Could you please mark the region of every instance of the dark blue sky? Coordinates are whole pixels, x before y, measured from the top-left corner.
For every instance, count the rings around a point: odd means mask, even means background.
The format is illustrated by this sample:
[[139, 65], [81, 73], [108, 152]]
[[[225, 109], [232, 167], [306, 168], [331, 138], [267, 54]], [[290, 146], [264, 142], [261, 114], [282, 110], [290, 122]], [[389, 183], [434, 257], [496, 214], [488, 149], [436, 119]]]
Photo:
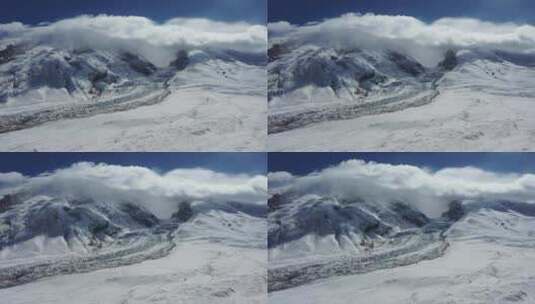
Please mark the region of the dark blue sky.
[[27, 24], [35, 24], [48, 21], [54, 21], [83, 14], [102, 14], [143, 16], [160, 22], [175, 17], [202, 17], [224, 21], [245, 21], [264, 24], [266, 20], [266, 0], [0, 0], [0, 23], [5, 23], [17, 21]]
[[136, 165], [156, 169], [160, 172], [164, 172], [178, 168], [191, 168], [200, 167], [214, 170], [219, 172], [234, 173], [266, 174], [267, 158], [265, 153], [0, 153], [0, 172], [19, 172], [25, 175], [32, 176], [59, 168], [67, 167], [77, 162], [88, 161], [99, 163], [103, 162], [108, 164], [125, 165]]
[[496, 21], [500, 22], [509, 21], [535, 23], [535, 1], [530, 0], [413, 0], [287, 0], [268, 0], [269, 22], [285, 20], [295, 24], [301, 24], [311, 21], [319, 21], [323, 19], [335, 17], [348, 12], [370, 13], [394, 15], [407, 15], [416, 17], [421, 20], [428, 22], [444, 17], [471, 17], [489, 21]]
[[268, 166], [270, 172], [281, 171], [286, 171], [296, 175], [302, 175], [334, 165], [349, 159], [359, 159], [384, 163], [414, 165], [420, 167], [426, 167], [436, 170], [447, 167], [461, 167], [472, 166], [495, 172], [514, 173], [535, 173], [535, 153], [269, 153]]

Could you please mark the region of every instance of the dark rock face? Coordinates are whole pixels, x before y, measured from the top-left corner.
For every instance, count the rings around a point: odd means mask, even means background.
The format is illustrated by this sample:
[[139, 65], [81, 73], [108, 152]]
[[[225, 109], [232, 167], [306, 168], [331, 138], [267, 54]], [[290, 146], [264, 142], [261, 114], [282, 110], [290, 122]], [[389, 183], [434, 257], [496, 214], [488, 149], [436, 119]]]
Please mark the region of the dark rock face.
[[185, 222], [189, 220], [193, 215], [193, 211], [189, 202], [181, 202], [179, 205], [178, 211], [173, 214], [171, 218], [177, 219], [182, 222]]
[[338, 90], [341, 86], [340, 79], [338, 76], [339, 71], [338, 71], [330, 58], [326, 58], [317, 56], [319, 57], [310, 57], [307, 63], [298, 66], [294, 71], [294, 77], [302, 82], [302, 84], [313, 84], [319, 87], [331, 87], [334, 91]]
[[138, 56], [130, 53], [123, 53], [122, 56], [122, 60], [129, 64], [129, 65], [133, 70], [146, 76], [149, 76], [153, 74], [157, 69], [153, 64], [147, 61], [142, 59]]
[[425, 72], [425, 68], [419, 63], [414, 60], [413, 60], [408, 57], [396, 52], [390, 52], [389, 55], [390, 60], [394, 62], [400, 69], [413, 76], [417, 76]]
[[282, 196], [279, 194], [275, 194], [269, 198], [268, 201], [268, 207], [269, 211], [273, 211], [280, 208], [280, 207], [282, 200]]
[[270, 48], [268, 50], [268, 58], [269, 62], [275, 61], [275, 60], [279, 59], [284, 52], [283, 47], [279, 44], [275, 44]]
[[106, 217], [99, 214], [84, 206], [72, 207], [65, 203], [55, 203], [46, 203], [39, 207], [31, 209], [26, 218], [27, 226], [18, 231], [13, 231], [14, 237], [11, 241], [16, 243], [27, 240], [39, 235], [45, 235], [49, 237], [62, 237], [68, 241], [72, 239], [88, 239], [88, 246], [100, 246], [107, 236], [115, 236], [121, 229], [117, 226], [111, 223]]
[[0, 50], [0, 64], [2, 64], [6, 63], [10, 61], [15, 57], [16, 53], [16, 48], [15, 46], [10, 44], [4, 50]]
[[6, 211], [11, 208], [11, 206], [15, 205], [18, 201], [16, 197], [16, 196], [8, 194], [6, 195], [0, 199], [0, 213], [2, 213]]
[[95, 71], [94, 74], [90, 75], [88, 79], [92, 82], [94, 92], [98, 94], [99, 95], [105, 90], [108, 85], [114, 83], [118, 81], [119, 77], [110, 73], [106, 70], [102, 71]]
[[445, 55], [444, 60], [439, 63], [439, 67], [440, 67], [445, 70], [450, 71], [454, 69], [457, 66], [458, 62], [456, 54], [453, 50], [448, 50]]
[[189, 59], [188, 52], [184, 50], [181, 50], [177, 52], [176, 58], [172, 63], [171, 61], [171, 66], [175, 67], [178, 71], [184, 70], [188, 65], [189, 63]]
[[452, 221], [456, 221], [460, 219], [464, 216], [465, 212], [461, 202], [459, 201], [453, 201], [449, 203], [449, 207], [448, 211], [444, 212], [441, 217], [444, 217]]
[[413, 224], [418, 227], [424, 226], [430, 222], [429, 218], [422, 213], [418, 211], [404, 203], [398, 202], [392, 203], [392, 210], [399, 214], [403, 220]]
[[[160, 224], [159, 219], [146, 209], [130, 203], [123, 203], [118, 206], [90, 200], [71, 201], [61, 200], [53, 200], [49, 201], [41, 201], [34, 203], [24, 212], [13, 212], [9, 209], [0, 219], [0, 225], [8, 228], [0, 236], [0, 248], [28, 240], [41, 235], [49, 237], [62, 237], [70, 244], [70, 240], [81, 241], [85, 246], [100, 247], [110, 240], [115, 238], [123, 231], [123, 227], [128, 227], [132, 230], [142, 228], [153, 228]], [[3, 198], [4, 202], [14, 199], [10, 198]]]
[[31, 87], [37, 87], [46, 86], [59, 89], [64, 88], [70, 93], [76, 90], [72, 77], [74, 71], [71, 65], [61, 59], [52, 57], [42, 61], [39, 65], [32, 66], [29, 73], [29, 83]]
[[132, 204], [124, 204], [121, 206], [121, 210], [126, 213], [136, 222], [146, 227], [153, 227], [159, 223], [158, 218], [148, 211], [139, 207], [139, 206]]
[[269, 218], [270, 226], [270, 231], [268, 235], [268, 246], [271, 248], [290, 241], [298, 239], [308, 234], [313, 234], [321, 236], [334, 235], [336, 239], [340, 239], [342, 236], [354, 233], [372, 238], [388, 234], [392, 229], [382, 221], [362, 210], [358, 204], [337, 205], [332, 203], [329, 199], [318, 199], [312, 200], [301, 206], [298, 211], [289, 218], [287, 216], [287, 211], [282, 209], [276, 212], [271, 212]]

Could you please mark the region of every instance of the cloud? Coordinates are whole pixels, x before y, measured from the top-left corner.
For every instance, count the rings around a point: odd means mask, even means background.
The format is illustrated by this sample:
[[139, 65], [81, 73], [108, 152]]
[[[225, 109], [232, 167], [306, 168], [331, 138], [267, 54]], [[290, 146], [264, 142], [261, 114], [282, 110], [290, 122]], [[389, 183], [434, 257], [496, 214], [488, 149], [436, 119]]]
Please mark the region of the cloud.
[[270, 189], [273, 188], [278, 188], [294, 181], [296, 177], [291, 174], [287, 172], [272, 172], [268, 173], [268, 186]]
[[0, 24], [0, 33], [6, 33], [4, 34], [12, 33], [16, 33], [27, 29], [27, 26], [19, 22], [12, 22], [10, 23], [4, 24]]
[[293, 31], [297, 30], [299, 28], [295, 25], [293, 25], [288, 22], [284, 21], [279, 21], [277, 22], [273, 22], [268, 24], [268, 26], [269, 36], [273, 36], [276, 37], [289, 34]]
[[271, 193], [290, 192], [301, 196], [310, 195], [332, 196], [343, 199], [362, 200], [377, 203], [388, 203], [396, 201], [402, 201], [411, 205], [431, 216], [436, 216], [441, 214], [452, 200], [479, 200], [484, 201], [507, 200], [527, 202], [535, 202], [535, 174], [508, 174], [491, 172], [472, 167], [456, 168], [447, 168], [437, 171], [406, 165], [395, 165], [367, 162], [360, 160], [349, 160], [332, 167], [304, 176], [293, 176], [286, 172], [275, 172], [268, 175]]
[[440, 60], [447, 49], [469, 49], [498, 50], [513, 52], [535, 52], [535, 27], [527, 24], [485, 22], [477, 19], [469, 18], [444, 18], [431, 23], [425, 23], [413, 17], [366, 14], [364, 15], [351, 13], [335, 18], [329, 19], [316, 23], [311, 23], [300, 26], [292, 25], [286, 22], [268, 23], [269, 36], [276, 41], [284, 40], [290, 43], [303, 44], [313, 44], [338, 48], [355, 47], [377, 49], [390, 49], [403, 51], [427, 65], [434, 65]]
[[23, 175], [17, 172], [13, 172], [3, 173], [0, 172], [0, 195], [2, 195], [5, 190], [19, 185], [26, 181], [26, 177]]
[[136, 166], [122, 166], [81, 162], [66, 168], [60, 169], [33, 177], [25, 177], [17, 173], [0, 173], [0, 185], [6, 181], [11, 182], [2, 189], [4, 193], [11, 191], [28, 195], [45, 195], [55, 197], [67, 197], [79, 199], [85, 199], [104, 200], [112, 202], [127, 202], [136, 203], [147, 208], [160, 217], [165, 218], [170, 216], [174, 212], [181, 201], [200, 201], [218, 203], [237, 202], [249, 204], [265, 205], [267, 189], [267, 177], [260, 175], [254, 176], [243, 174], [224, 174], [201, 168], [191, 169], [177, 169], [161, 174], [148, 168]]
[[166, 65], [173, 59], [179, 49], [201, 49], [208, 48], [218, 50], [233, 50], [243, 52], [260, 53], [265, 52], [267, 41], [267, 31], [265, 25], [255, 25], [244, 22], [222, 22], [199, 18], [175, 18], [159, 24], [147, 18], [137, 16], [83, 15], [76, 17], [36, 26], [30, 26], [19, 23], [0, 24], [0, 37], [11, 39], [21, 42], [37, 43], [60, 47], [75, 48], [89, 48], [119, 50], [132, 52], [143, 56], [154, 63], [161, 66]]

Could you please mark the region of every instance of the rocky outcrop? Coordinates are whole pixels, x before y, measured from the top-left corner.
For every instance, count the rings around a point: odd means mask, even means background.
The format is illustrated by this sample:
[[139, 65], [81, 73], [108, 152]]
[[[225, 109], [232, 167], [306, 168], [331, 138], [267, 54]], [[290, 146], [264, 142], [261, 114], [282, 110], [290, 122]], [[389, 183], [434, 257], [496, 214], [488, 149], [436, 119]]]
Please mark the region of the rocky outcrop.
[[65, 88], [70, 93], [76, 90], [72, 77], [74, 73], [74, 69], [65, 59], [58, 56], [50, 56], [42, 60], [39, 65], [32, 65], [29, 71], [29, 87], [41, 87], [46, 86], [52, 88], [60, 89]]
[[3, 64], [13, 60], [16, 54], [16, 48], [15, 46], [10, 44], [5, 49], [1, 50], [0, 51], [0, 64]]
[[129, 64], [129, 65], [133, 70], [146, 76], [152, 75], [157, 69], [153, 64], [143, 59], [136, 55], [127, 52], [122, 54], [122, 60]]
[[179, 220], [181, 222], [185, 222], [189, 220], [193, 215], [193, 211], [189, 202], [184, 201], [179, 204], [178, 211], [175, 212], [172, 216], [172, 218]]
[[457, 66], [458, 62], [456, 54], [453, 50], [449, 49], [445, 54], [444, 60], [439, 63], [438, 66], [443, 69], [447, 71], [451, 71], [452, 70]]
[[282, 196], [279, 194], [275, 194], [268, 199], [268, 207], [269, 211], [274, 211], [280, 208], [282, 201]]
[[426, 71], [425, 70], [425, 69], [421, 64], [414, 60], [402, 54], [395, 52], [390, 52], [389, 55], [389, 59], [393, 62], [403, 71], [413, 76], [418, 76]]
[[396, 202], [392, 204], [392, 210], [398, 214], [403, 220], [416, 226], [417, 227], [422, 227], [430, 222], [429, 218], [422, 213], [406, 204], [401, 202]]
[[11, 206], [15, 205], [16, 204], [18, 200], [17, 200], [16, 196], [8, 194], [7, 194], [1, 198], [0, 199], [0, 213], [2, 213], [6, 211], [11, 208]]
[[170, 65], [175, 68], [179, 71], [183, 70], [188, 66], [189, 62], [189, 57], [188, 52], [184, 50], [181, 50], [177, 52], [176, 59], [173, 61], [172, 61]]
[[268, 58], [269, 62], [275, 61], [276, 60], [280, 58], [280, 57], [284, 52], [284, 51], [283, 47], [279, 44], [273, 44], [268, 50]]
[[442, 218], [443, 217], [451, 221], [457, 221], [463, 217], [465, 213], [464, 209], [461, 202], [459, 201], [453, 201], [449, 203], [449, 207], [447, 211], [442, 214]]
[[147, 210], [136, 205], [127, 203], [121, 206], [121, 210], [129, 215], [129, 217], [139, 224], [148, 228], [153, 227], [159, 224], [159, 219]]

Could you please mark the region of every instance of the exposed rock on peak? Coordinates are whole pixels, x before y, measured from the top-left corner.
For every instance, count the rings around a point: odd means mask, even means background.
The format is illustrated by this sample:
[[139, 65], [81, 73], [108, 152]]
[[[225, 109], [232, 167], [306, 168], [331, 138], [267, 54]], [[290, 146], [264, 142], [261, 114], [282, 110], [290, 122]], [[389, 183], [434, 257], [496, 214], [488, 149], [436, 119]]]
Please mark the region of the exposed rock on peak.
[[137, 72], [142, 74], [146, 76], [152, 75], [157, 69], [153, 64], [148, 61], [143, 59], [138, 56], [131, 53], [126, 52], [122, 54], [122, 60], [128, 63], [131, 68]]
[[279, 44], [273, 44], [268, 50], [268, 56], [269, 62], [275, 61], [276, 60], [280, 58], [280, 57], [284, 52], [284, 51], [283, 47]]
[[439, 63], [438, 66], [445, 70], [450, 71], [454, 69], [457, 66], [458, 62], [457, 57], [455, 51], [454, 51], [450, 49], [445, 53], [444, 60]]
[[184, 70], [188, 65], [190, 61], [189, 62], [189, 57], [188, 52], [184, 50], [181, 50], [177, 52], [176, 58], [175, 60], [171, 62], [171, 66], [175, 67], [178, 71]]
[[189, 220], [193, 215], [193, 211], [189, 202], [185, 201], [179, 204], [178, 209], [172, 216], [172, 218], [176, 219], [182, 222], [185, 222]]
[[463, 217], [465, 213], [464, 209], [461, 202], [459, 201], [453, 201], [449, 203], [449, 209], [441, 215], [443, 216], [441, 217], [447, 218], [447, 219], [452, 221], [456, 221]]
[[411, 223], [418, 227], [424, 226], [430, 222], [429, 218], [422, 213], [413, 208], [406, 204], [401, 202], [396, 202], [392, 204], [392, 210], [401, 216], [401, 218], [409, 223]]
[[0, 199], [0, 213], [4, 212], [10, 208], [18, 202], [18, 200], [16, 196], [15, 195], [7, 194], [1, 198]]
[[121, 204], [121, 210], [129, 215], [129, 217], [139, 224], [146, 227], [153, 227], [160, 223], [159, 222], [158, 218], [147, 210], [131, 203]]
[[1, 50], [0, 51], [0, 64], [3, 64], [13, 60], [17, 52], [17, 48], [14, 45], [10, 44], [5, 49]]
[[395, 63], [400, 69], [409, 74], [413, 76], [417, 76], [425, 72], [425, 68], [419, 63], [415, 60], [411, 59], [411, 58], [397, 52], [393, 51], [389, 53], [389, 59]]

